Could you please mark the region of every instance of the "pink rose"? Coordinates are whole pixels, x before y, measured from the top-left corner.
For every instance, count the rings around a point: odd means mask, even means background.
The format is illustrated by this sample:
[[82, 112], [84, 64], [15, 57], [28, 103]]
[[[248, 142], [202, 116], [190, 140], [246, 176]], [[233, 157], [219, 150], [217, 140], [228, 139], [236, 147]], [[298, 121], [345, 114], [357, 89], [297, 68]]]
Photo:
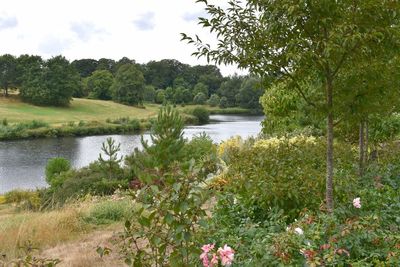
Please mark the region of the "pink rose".
[[234, 257], [234, 250], [231, 248], [226, 244], [225, 244], [223, 248], [219, 248], [218, 251], [219, 255], [221, 259], [221, 264], [224, 266], [229, 266], [232, 264]]

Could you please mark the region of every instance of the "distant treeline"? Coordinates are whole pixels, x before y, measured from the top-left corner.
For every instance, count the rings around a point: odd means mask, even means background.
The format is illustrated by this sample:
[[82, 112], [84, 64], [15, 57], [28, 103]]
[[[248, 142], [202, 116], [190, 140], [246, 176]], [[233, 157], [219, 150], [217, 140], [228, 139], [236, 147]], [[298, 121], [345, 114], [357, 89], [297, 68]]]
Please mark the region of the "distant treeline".
[[223, 77], [217, 67], [213, 65], [203, 65], [191, 66], [172, 59], [166, 59], [158, 61], [151, 61], [145, 64], [138, 64], [133, 60], [125, 57], [117, 61], [105, 58], [97, 59], [82, 59], [69, 62], [64, 56], [57, 56], [47, 60], [35, 55], [22, 55], [18, 57], [8, 54], [0, 56], [0, 86], [7, 97], [10, 89], [15, 88], [19, 90], [22, 100], [39, 105], [67, 106], [72, 97], [83, 97], [106, 100], [111, 100], [130, 105], [140, 105], [144, 102], [157, 103], [188, 104], [209, 104], [213, 106], [228, 107], [233, 107], [237, 106], [250, 109], [260, 110], [259, 98], [264, 92], [257, 77], [245, 76], [237, 76]]

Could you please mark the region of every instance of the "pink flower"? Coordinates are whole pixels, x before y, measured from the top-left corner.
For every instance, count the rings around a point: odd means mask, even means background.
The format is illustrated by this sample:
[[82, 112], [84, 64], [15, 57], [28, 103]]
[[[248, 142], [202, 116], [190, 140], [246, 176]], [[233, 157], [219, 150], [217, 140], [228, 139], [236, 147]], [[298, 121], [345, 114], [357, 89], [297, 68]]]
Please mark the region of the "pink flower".
[[214, 253], [209, 266], [212, 267], [215, 265], [217, 266], [218, 264], [218, 259], [216, 254]]
[[221, 264], [224, 266], [229, 266], [232, 264], [234, 257], [234, 250], [231, 248], [226, 244], [225, 244], [223, 248], [219, 248], [218, 251], [219, 255], [221, 259]]
[[202, 261], [204, 267], [212, 267], [213, 265], [213, 263], [210, 264], [209, 261], [208, 253], [214, 248], [214, 244], [206, 244], [208, 245], [203, 245], [201, 249], [203, 250], [203, 252], [200, 256], [200, 258]]
[[361, 204], [360, 197], [356, 198], [353, 200], [353, 206], [358, 209], [361, 208]]

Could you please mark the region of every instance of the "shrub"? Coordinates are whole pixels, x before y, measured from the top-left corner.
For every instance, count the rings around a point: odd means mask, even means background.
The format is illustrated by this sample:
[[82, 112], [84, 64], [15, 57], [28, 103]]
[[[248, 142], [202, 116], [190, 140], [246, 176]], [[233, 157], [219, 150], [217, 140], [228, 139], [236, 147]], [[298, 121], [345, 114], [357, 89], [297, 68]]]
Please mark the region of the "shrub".
[[[290, 220], [296, 218], [302, 209], [318, 210], [324, 200], [325, 182], [325, 140], [309, 137], [299, 136], [291, 138], [275, 138], [256, 141], [253, 145], [249, 142], [244, 144], [240, 149], [234, 149], [227, 156], [229, 160], [229, 166], [227, 174], [228, 184], [225, 189], [235, 193], [250, 210], [255, 208], [254, 217], [255, 221], [262, 221], [270, 208], [276, 207], [283, 210]], [[338, 156], [335, 163], [337, 168], [336, 202], [340, 203], [352, 192], [357, 176], [352, 164], [357, 154], [350, 146], [340, 143], [335, 146]]]
[[120, 201], [108, 200], [109, 201], [102, 202], [97, 204], [91, 208], [88, 215], [83, 219], [87, 222], [98, 225], [103, 224], [108, 224], [114, 222], [125, 220], [130, 218], [132, 214], [129, 201], [125, 200]]
[[202, 107], [197, 107], [193, 109], [192, 114], [194, 116], [197, 118], [199, 124], [205, 124], [209, 122], [209, 111], [206, 109]]
[[4, 126], [8, 126], [8, 122], [7, 118], [4, 118], [2, 121], [2, 125]]
[[57, 178], [61, 173], [70, 170], [71, 166], [70, 162], [66, 159], [61, 157], [57, 157], [49, 160], [47, 163], [45, 171], [47, 183], [52, 186], [58, 186], [60, 182]]
[[20, 208], [30, 210], [39, 210], [41, 206], [41, 199], [38, 192], [37, 191], [23, 190], [15, 190], [8, 192], [4, 195], [5, 203], [11, 203], [15, 204]]

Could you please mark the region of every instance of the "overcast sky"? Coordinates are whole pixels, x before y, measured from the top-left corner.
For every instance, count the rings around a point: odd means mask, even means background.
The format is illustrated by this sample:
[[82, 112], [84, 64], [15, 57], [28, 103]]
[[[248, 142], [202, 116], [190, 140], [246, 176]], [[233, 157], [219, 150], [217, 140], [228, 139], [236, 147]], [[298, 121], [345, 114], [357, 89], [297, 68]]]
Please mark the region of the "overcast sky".
[[[71, 0], [0, 0], [0, 54], [10, 53], [17, 56], [21, 54], [31, 54], [40, 55], [45, 58], [61, 54], [70, 60], [85, 58], [91, 58], [98, 59], [102, 57], [111, 58], [117, 60], [125, 56], [135, 60], [140, 63], [145, 63], [151, 60], [170, 59], [175, 59], [191, 65], [200, 64], [206, 64], [205, 59], [199, 60], [191, 55], [195, 48], [179, 40], [181, 31], [191, 35], [198, 34], [206, 40], [216, 41], [211, 35], [197, 24], [197, 17], [205, 15], [202, 4], [196, 4], [194, 0]], [[239, 71], [234, 67], [220, 66], [223, 75], [229, 75]]]

